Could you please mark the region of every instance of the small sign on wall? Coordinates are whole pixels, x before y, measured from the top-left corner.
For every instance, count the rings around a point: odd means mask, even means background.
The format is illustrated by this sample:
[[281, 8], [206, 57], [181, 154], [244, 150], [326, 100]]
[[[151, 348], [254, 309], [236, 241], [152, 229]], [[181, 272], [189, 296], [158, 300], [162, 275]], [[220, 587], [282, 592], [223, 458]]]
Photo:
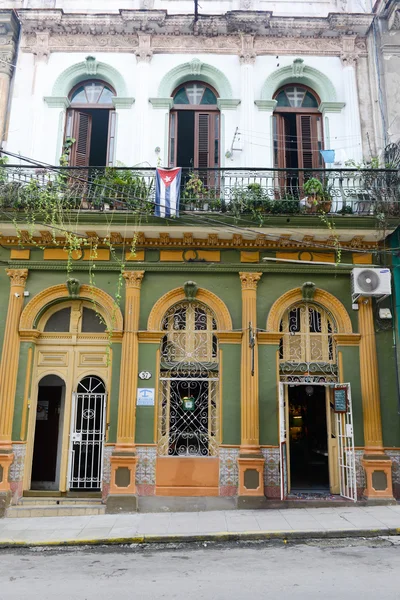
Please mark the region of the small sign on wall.
[[154, 406], [155, 390], [154, 388], [138, 388], [137, 391], [137, 406]]
[[343, 386], [341, 387], [335, 387], [333, 391], [334, 395], [334, 411], [337, 413], [346, 413], [348, 408], [347, 386]]

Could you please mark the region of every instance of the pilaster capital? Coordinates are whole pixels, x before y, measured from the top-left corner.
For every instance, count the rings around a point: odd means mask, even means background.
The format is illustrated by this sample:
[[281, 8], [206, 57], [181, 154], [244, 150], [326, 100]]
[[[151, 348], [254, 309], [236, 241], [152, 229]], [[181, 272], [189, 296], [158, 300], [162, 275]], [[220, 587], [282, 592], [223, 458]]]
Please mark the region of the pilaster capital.
[[10, 284], [12, 288], [14, 286], [25, 287], [27, 276], [28, 278], [28, 269], [6, 269], [6, 273], [10, 278]]
[[240, 276], [242, 290], [256, 290], [258, 282], [262, 276], [262, 272], [239, 272], [239, 278]]
[[144, 275], [145, 271], [124, 271], [122, 274], [126, 284], [126, 288], [141, 289], [141, 285]]

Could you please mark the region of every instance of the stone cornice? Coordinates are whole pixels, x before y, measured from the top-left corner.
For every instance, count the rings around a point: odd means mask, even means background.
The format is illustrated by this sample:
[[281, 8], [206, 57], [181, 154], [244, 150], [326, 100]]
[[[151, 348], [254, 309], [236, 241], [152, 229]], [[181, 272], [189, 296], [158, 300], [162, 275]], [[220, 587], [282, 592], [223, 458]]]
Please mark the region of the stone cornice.
[[5, 73], [11, 76], [13, 68], [19, 31], [19, 24], [14, 12], [10, 10], [0, 10], [0, 73]]
[[70, 107], [70, 103], [69, 99], [65, 96], [46, 96], [45, 95], [44, 100], [47, 105], [52, 108], [62, 108], [66, 109]]
[[172, 108], [173, 104], [173, 98], [171, 97], [166, 97], [164, 98], [149, 98], [149, 103], [152, 104], [153, 108], [157, 108], [168, 109]]
[[122, 97], [116, 96], [112, 98], [112, 102], [115, 108], [118, 109], [130, 109], [136, 100], [132, 97]]
[[345, 102], [331, 102], [325, 101], [320, 104], [318, 108], [320, 112], [325, 113], [340, 113], [345, 106]]
[[255, 100], [255, 104], [260, 111], [266, 111], [273, 112], [277, 104], [277, 100]]
[[233, 110], [237, 108], [241, 102], [241, 100], [237, 99], [232, 99], [218, 98], [217, 101], [217, 105], [220, 110]]

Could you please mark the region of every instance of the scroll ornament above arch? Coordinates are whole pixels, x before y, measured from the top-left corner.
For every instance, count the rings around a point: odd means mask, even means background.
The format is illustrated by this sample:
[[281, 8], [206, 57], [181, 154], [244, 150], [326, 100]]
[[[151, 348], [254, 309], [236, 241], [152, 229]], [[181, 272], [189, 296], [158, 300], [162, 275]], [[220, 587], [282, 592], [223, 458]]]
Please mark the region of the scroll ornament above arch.
[[318, 95], [322, 103], [326, 102], [333, 103], [337, 103], [337, 96], [335, 88], [330, 79], [322, 72], [314, 68], [304, 64], [300, 59], [294, 59], [293, 64], [278, 69], [267, 77], [261, 90], [261, 101], [266, 101], [273, 102], [273, 95], [279, 88], [287, 84], [299, 83], [307, 86], [314, 90]]
[[[59, 284], [45, 289], [31, 299], [21, 313], [19, 332], [35, 330], [37, 321], [47, 307], [63, 300], [70, 300], [71, 297], [66, 284]], [[122, 333], [123, 329], [123, 319], [121, 311], [111, 296], [99, 288], [87, 285], [80, 285], [79, 299], [93, 302], [101, 307], [106, 317], [107, 327], [115, 333]]]
[[[353, 333], [351, 320], [345, 307], [337, 298], [328, 292], [320, 288], [316, 288], [313, 299], [313, 302], [322, 306], [330, 312], [336, 321], [338, 334], [349, 334]], [[286, 310], [295, 303], [303, 301], [303, 295], [302, 288], [300, 287], [288, 291], [275, 301], [271, 308], [268, 316], [266, 328], [267, 332], [279, 332], [282, 318]]]
[[231, 84], [225, 74], [217, 68], [211, 65], [202, 62], [198, 59], [193, 59], [192, 61], [176, 66], [165, 74], [160, 83], [158, 90], [158, 98], [170, 98], [174, 90], [181, 84], [191, 80], [196, 80], [205, 82], [214, 87], [220, 96], [219, 100], [223, 101], [233, 99]]
[[[175, 304], [182, 301], [186, 301], [187, 297], [183, 287], [179, 287], [172, 290], [160, 298], [154, 305], [149, 315], [147, 327], [148, 331], [160, 331], [162, 326], [162, 321], [166, 312]], [[225, 304], [218, 296], [203, 288], [199, 288], [196, 293], [196, 300], [206, 305], [214, 312], [217, 322], [217, 327], [219, 331], [232, 331], [232, 320], [228, 309]]]

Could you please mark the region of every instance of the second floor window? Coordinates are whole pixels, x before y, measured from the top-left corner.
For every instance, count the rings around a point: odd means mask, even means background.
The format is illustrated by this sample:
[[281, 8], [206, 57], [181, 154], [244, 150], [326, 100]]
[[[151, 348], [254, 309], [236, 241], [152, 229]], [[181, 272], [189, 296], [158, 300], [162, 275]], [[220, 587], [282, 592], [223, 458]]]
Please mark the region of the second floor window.
[[116, 115], [112, 99], [116, 94], [110, 85], [100, 80], [91, 80], [80, 83], [72, 89], [69, 96], [70, 106], [67, 116], [65, 136], [76, 139], [71, 151], [70, 160], [70, 166], [101, 166], [112, 166], [114, 153], [114, 147], [116, 120]]
[[170, 117], [169, 167], [179, 166], [199, 169], [219, 166], [220, 145], [220, 115], [217, 103], [217, 92], [204, 83], [195, 81], [186, 83], [177, 88], [173, 94], [174, 105]]

